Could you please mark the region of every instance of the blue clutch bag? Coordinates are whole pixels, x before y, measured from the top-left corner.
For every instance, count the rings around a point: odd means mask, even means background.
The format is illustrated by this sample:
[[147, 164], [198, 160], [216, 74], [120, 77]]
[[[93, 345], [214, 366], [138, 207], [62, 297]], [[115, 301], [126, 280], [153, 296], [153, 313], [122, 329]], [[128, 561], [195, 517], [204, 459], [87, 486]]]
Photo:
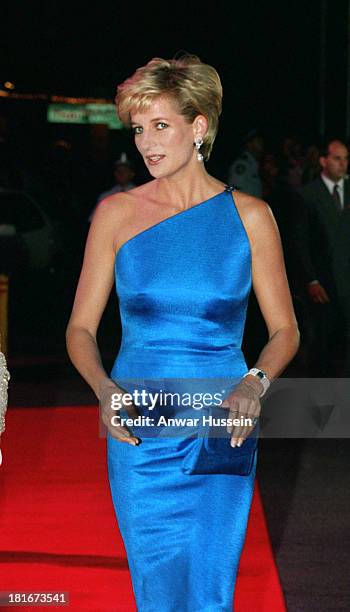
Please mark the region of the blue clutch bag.
[[204, 432], [201, 436], [194, 439], [190, 448], [183, 460], [182, 467], [182, 471], [186, 474], [190, 475], [195, 474], [223, 474], [247, 476], [250, 474], [254, 463], [254, 457], [257, 447], [259, 431], [259, 425], [257, 424], [241, 446], [233, 448], [230, 444], [231, 435], [226, 431], [226, 427], [208, 425]]

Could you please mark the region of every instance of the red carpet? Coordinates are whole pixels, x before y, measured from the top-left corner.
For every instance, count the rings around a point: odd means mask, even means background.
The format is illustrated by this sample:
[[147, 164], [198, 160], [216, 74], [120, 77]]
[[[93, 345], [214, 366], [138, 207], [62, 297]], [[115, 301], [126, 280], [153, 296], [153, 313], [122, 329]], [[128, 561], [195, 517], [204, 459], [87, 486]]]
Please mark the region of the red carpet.
[[[0, 566], [0, 591], [70, 592], [70, 606], [49, 606], [52, 609], [101, 612], [136, 611], [124, 548], [117, 528], [109, 491], [105, 458], [105, 440], [99, 437], [97, 408], [88, 407], [40, 408], [9, 408], [6, 429], [2, 443], [4, 459], [0, 471], [0, 539], [1, 543]], [[260, 496], [256, 485], [245, 547], [241, 562], [236, 592], [235, 612], [284, 612], [285, 606], [266, 527]], [[27, 604], [22, 610], [37, 610], [41, 608]], [[14, 606], [4, 606], [0, 610], [14, 610]]]

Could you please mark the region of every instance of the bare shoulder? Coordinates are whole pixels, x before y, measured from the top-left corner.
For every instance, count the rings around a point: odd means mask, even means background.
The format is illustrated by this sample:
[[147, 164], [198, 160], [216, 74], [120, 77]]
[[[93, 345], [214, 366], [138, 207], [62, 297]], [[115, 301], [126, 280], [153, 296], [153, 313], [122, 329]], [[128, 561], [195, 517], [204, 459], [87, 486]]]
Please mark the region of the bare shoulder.
[[232, 194], [238, 212], [249, 238], [251, 242], [255, 241], [258, 237], [267, 233], [276, 233], [277, 227], [273, 214], [269, 205], [263, 200], [254, 196], [241, 192], [236, 191]]
[[93, 217], [93, 222], [103, 223], [108, 221], [111, 218], [118, 217], [123, 210], [129, 199], [127, 191], [122, 193], [118, 193], [108, 196], [100, 201], [96, 207]]
[[113, 245], [113, 251], [116, 253], [120, 246], [134, 235], [141, 231], [149, 224], [147, 203], [150, 196], [151, 189], [150, 188], [152, 181], [143, 185], [134, 188], [126, 192], [120, 192], [106, 197], [98, 204], [93, 217], [90, 231], [99, 233], [109, 239], [110, 238]]
[[99, 203], [98, 208], [104, 208], [108, 207], [112, 211], [111, 213], [112, 215], [114, 211], [117, 215], [122, 210], [126, 211], [131, 208], [141, 200], [147, 199], [148, 194], [151, 192], [151, 185], [153, 181], [141, 185], [127, 191], [123, 192], [116, 193], [106, 197]]
[[96, 242], [100, 249], [106, 250], [115, 253], [116, 247], [116, 238], [124, 226], [127, 225], [130, 214], [129, 212], [132, 201], [127, 192], [113, 194], [105, 198], [99, 202], [93, 214], [87, 240], [87, 245]]
[[93, 218], [94, 224], [102, 225], [105, 224], [110, 226], [111, 224], [115, 227], [126, 222], [132, 216], [135, 206], [142, 196], [143, 186], [137, 187], [125, 192], [121, 192], [110, 195], [100, 201], [96, 208]]
[[254, 196], [238, 191], [233, 192], [233, 197], [239, 214], [243, 222], [249, 224], [254, 223], [254, 221], [261, 220], [272, 216], [271, 210], [268, 204], [263, 200]]

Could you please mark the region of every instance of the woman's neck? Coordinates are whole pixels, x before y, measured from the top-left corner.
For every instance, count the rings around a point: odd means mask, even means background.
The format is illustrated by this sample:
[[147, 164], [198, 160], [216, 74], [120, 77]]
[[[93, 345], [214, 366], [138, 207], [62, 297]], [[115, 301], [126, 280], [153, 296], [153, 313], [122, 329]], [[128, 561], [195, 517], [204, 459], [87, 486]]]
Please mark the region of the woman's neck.
[[155, 199], [162, 202], [166, 201], [178, 210], [184, 210], [219, 193], [224, 188], [224, 184], [208, 174], [203, 164], [199, 168], [194, 171], [175, 175], [154, 180], [153, 185], [154, 195]]

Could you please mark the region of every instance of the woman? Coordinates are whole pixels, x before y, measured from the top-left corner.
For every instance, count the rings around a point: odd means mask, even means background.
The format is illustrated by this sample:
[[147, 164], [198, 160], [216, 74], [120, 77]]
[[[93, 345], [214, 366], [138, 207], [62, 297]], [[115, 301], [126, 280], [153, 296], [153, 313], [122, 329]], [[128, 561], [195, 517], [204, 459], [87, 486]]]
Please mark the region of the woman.
[[[67, 346], [72, 362], [95, 392], [100, 403], [103, 420], [108, 428], [108, 467], [113, 502], [127, 553], [138, 611], [149, 612], [232, 610], [234, 589], [252, 496], [256, 463], [248, 476], [222, 474], [186, 475], [181, 467], [193, 442], [190, 435], [167, 436], [165, 427], [149, 432], [146, 426], [127, 427], [128, 423], [112, 420], [111, 395], [142, 387], [160, 390], [189, 388], [219, 390], [220, 379], [235, 378], [234, 390], [223, 400], [224, 413], [238, 419], [239, 426], [228, 426], [232, 445], [242, 445], [254, 426], [240, 420], [244, 414], [256, 419], [260, 413], [260, 397], [271, 379], [279, 375], [298, 350], [298, 332], [287, 282], [278, 232], [269, 208], [262, 200], [234, 191], [207, 173], [203, 162], [209, 158], [217, 130], [222, 94], [220, 79], [215, 70], [192, 55], [173, 60], [154, 59], [119, 86], [116, 101], [118, 113], [124, 124], [132, 127], [137, 148], [154, 180], [123, 194], [117, 194], [102, 202], [96, 211], [87, 241], [83, 265], [67, 334]], [[98, 326], [115, 278], [120, 307], [123, 331], [121, 347], [110, 376], [104, 370], [96, 340]], [[267, 326], [270, 338], [249, 374], [240, 348], [251, 281]], [[147, 413], [147, 406], [131, 403], [125, 392], [122, 401], [129, 416]]]

